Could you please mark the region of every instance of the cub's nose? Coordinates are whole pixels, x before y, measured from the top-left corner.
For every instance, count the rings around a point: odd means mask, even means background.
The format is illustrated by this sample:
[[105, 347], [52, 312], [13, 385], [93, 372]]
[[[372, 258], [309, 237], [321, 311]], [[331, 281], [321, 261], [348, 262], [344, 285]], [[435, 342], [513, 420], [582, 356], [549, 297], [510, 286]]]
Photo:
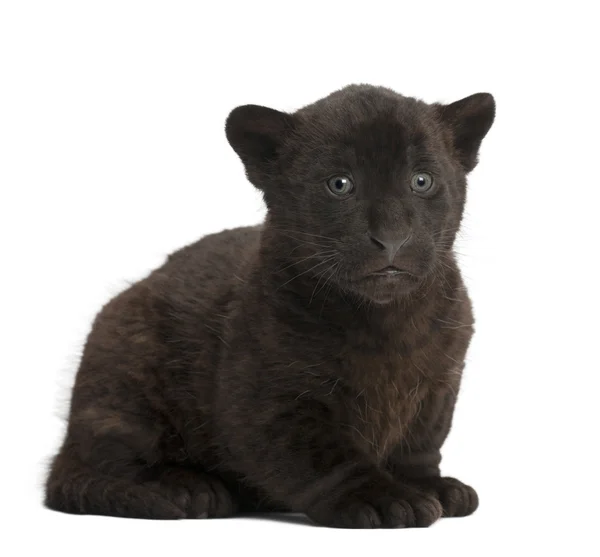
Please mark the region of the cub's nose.
[[370, 231], [369, 236], [371, 242], [378, 250], [386, 253], [388, 257], [388, 260], [391, 264], [399, 250], [409, 242], [412, 237], [412, 233], [401, 237], [395, 234], [381, 232], [374, 234]]

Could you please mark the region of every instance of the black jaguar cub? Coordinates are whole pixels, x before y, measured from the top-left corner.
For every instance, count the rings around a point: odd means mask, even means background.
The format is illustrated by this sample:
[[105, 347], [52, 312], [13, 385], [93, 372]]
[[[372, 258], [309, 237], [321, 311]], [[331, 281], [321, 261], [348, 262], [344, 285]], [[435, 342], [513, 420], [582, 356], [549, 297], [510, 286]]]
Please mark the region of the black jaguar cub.
[[439, 476], [440, 449], [449, 431], [473, 321], [471, 307], [452, 249], [463, 211], [467, 174], [475, 167], [480, 143], [494, 122], [494, 97], [482, 92], [448, 105], [428, 104], [379, 87], [354, 84], [291, 114], [259, 106], [241, 106], [232, 111], [225, 126], [228, 140], [245, 165], [248, 179], [263, 192], [268, 211], [265, 224], [213, 234], [171, 255], [163, 266], [109, 302], [100, 312], [89, 335], [75, 383], [66, 438], [51, 467], [45, 500], [49, 507], [66, 512], [164, 519], [232, 516], [238, 511], [281, 510], [301, 512], [322, 525], [358, 528], [428, 526], [440, 517], [472, 514], [479, 502], [475, 490], [456, 479]]

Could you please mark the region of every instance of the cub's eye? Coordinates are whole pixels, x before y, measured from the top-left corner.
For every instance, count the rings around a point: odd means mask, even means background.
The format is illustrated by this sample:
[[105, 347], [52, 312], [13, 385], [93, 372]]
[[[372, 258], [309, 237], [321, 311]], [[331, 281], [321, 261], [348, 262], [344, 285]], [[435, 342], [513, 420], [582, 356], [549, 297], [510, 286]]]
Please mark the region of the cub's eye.
[[345, 176], [334, 176], [327, 181], [327, 186], [330, 192], [336, 196], [340, 197], [349, 195], [353, 191], [354, 187], [353, 183], [350, 179]]
[[433, 177], [429, 174], [425, 172], [420, 172], [412, 175], [411, 186], [412, 190], [416, 193], [422, 194], [428, 192], [432, 188], [433, 184]]

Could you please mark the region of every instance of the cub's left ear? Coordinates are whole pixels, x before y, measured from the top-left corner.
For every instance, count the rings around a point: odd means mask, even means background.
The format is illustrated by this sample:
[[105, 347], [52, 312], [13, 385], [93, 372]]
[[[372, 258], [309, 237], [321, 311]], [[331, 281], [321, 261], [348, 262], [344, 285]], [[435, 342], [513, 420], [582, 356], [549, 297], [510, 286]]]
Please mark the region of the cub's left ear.
[[457, 157], [466, 172], [471, 172], [478, 162], [478, 150], [483, 139], [490, 129], [495, 117], [495, 102], [493, 96], [488, 93], [478, 93], [450, 104], [438, 107], [442, 121], [450, 128]]

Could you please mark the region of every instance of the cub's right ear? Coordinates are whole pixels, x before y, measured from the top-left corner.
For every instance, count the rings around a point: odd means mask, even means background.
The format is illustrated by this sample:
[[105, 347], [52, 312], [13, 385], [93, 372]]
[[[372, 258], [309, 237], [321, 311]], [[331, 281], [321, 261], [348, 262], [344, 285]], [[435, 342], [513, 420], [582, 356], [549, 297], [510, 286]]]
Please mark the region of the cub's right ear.
[[268, 172], [271, 164], [277, 160], [282, 145], [285, 139], [294, 130], [294, 119], [292, 115], [269, 108], [255, 105], [246, 105], [235, 108], [228, 116], [225, 128], [227, 139], [244, 164], [249, 178], [253, 183], [263, 174]]

